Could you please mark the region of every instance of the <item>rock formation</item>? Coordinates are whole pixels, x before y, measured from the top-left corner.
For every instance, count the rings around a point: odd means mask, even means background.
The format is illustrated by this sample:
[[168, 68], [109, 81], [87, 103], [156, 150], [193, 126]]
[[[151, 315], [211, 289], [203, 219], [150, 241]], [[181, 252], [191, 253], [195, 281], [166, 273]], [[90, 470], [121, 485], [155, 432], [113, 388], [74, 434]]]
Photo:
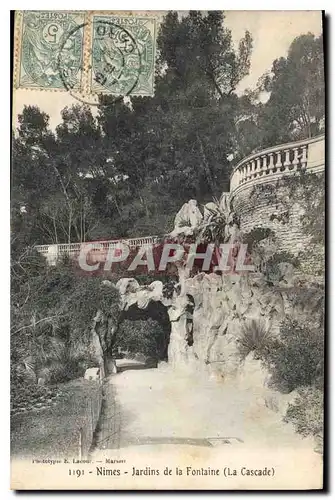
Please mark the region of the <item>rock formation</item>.
[[[306, 316], [306, 308], [314, 308], [317, 322], [320, 297], [319, 291], [301, 276], [297, 276], [291, 263], [279, 263], [276, 281], [271, 282], [262, 273], [236, 274], [225, 274], [200, 272], [193, 276], [182, 261], [177, 266], [179, 282], [169, 287], [169, 294], [161, 281], [157, 280], [148, 285], [142, 286], [133, 278], [122, 278], [115, 284], [121, 296], [121, 308], [126, 310], [135, 305], [140, 309], [146, 309], [150, 302], [160, 302], [166, 307], [171, 325], [170, 339], [168, 349], [168, 364], [173, 369], [191, 371], [196, 376], [202, 373], [206, 376], [223, 379], [233, 378], [235, 387], [252, 387], [256, 399], [283, 416], [288, 404], [294, 398], [295, 393], [282, 395], [269, 387], [269, 374], [252, 352], [243, 357], [240, 349], [239, 340], [244, 329], [250, 322], [255, 322], [271, 335], [275, 336], [279, 333], [280, 324], [286, 316], [300, 320]], [[193, 200], [183, 206], [176, 216], [174, 234], [177, 239], [189, 235], [199, 234], [199, 228], [212, 220], [216, 215], [225, 222], [226, 241], [234, 241], [239, 227], [228, 198], [223, 196], [219, 204], [209, 203], [204, 208], [204, 218]], [[185, 221], [189, 222], [188, 226], [184, 225]]]
[[[259, 276], [220, 275], [200, 273], [193, 277], [185, 279], [183, 283], [174, 292], [171, 300], [164, 297], [162, 283], [156, 281], [148, 286], [141, 286], [132, 278], [122, 278], [116, 285], [121, 295], [121, 301], [125, 310], [135, 304], [141, 309], [146, 308], [150, 300], [159, 301], [167, 307], [168, 312], [171, 323], [171, 330], [169, 350], [169, 363], [174, 366], [195, 363], [202, 366], [215, 364], [215, 369], [232, 373], [240, 362], [236, 342], [245, 323], [253, 319], [263, 322], [265, 327], [274, 332], [278, 331], [279, 324], [284, 314], [284, 301], [282, 293], [274, 291], [266, 285], [265, 280]], [[190, 342], [190, 329], [192, 329], [192, 342]], [[192, 304], [192, 312], [190, 313], [190, 304]]]
[[[290, 294], [296, 294], [301, 284], [301, 278], [296, 278], [292, 264], [279, 264], [280, 273], [277, 283], [269, 283], [261, 273], [239, 274], [219, 274], [202, 272], [190, 277], [190, 271], [181, 262], [178, 267], [179, 282], [169, 298], [165, 298], [163, 284], [158, 280], [147, 286], [142, 286], [133, 278], [124, 278], [119, 280], [116, 285], [120, 293], [122, 308], [126, 309], [135, 304], [141, 309], [147, 308], [150, 301], [160, 301], [167, 309], [171, 324], [170, 343], [168, 353], [169, 362], [172, 366], [191, 365], [221, 372], [227, 376], [235, 374], [241, 362], [238, 347], [238, 340], [245, 325], [254, 320], [273, 335], [278, 333], [280, 324], [286, 313], [301, 318], [303, 300], [299, 308], [292, 306]], [[186, 228], [181, 224], [188, 220], [192, 231], [209, 221], [216, 210], [224, 215], [228, 236], [233, 237], [237, 224], [228, 196], [224, 193], [219, 203], [210, 203], [205, 206], [203, 218], [194, 199], [183, 206], [176, 216], [174, 233], [183, 232]]]

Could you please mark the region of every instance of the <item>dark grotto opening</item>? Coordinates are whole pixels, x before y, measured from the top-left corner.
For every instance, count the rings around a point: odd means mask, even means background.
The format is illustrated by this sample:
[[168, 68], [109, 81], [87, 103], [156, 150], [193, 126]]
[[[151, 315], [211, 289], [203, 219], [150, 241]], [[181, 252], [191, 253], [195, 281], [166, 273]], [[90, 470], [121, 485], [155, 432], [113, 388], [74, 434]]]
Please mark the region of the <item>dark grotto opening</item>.
[[194, 341], [193, 336], [193, 316], [195, 305], [194, 297], [192, 295], [188, 294], [187, 293], [188, 304], [187, 302], [186, 311], [186, 337], [185, 339], [189, 347], [193, 345]]
[[168, 347], [170, 339], [171, 326], [166, 307], [160, 302], [151, 301], [145, 309], [140, 308], [135, 304], [129, 307], [129, 309], [123, 312], [120, 319], [118, 331], [115, 344], [115, 348], [120, 352], [125, 351], [134, 354], [141, 354], [157, 362], [162, 361], [167, 361], [168, 357]]

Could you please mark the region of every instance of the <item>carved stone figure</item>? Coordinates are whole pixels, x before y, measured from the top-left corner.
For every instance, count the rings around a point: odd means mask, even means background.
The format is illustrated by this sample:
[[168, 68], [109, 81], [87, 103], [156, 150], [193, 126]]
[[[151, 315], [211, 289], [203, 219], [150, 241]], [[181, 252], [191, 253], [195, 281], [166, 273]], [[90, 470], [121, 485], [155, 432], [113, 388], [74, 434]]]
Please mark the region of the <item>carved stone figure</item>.
[[197, 200], [191, 200], [184, 204], [177, 214], [175, 218], [174, 225], [174, 229], [171, 234], [172, 237], [177, 236], [180, 234], [188, 235], [192, 235], [195, 229], [202, 221], [203, 217], [197, 205]]

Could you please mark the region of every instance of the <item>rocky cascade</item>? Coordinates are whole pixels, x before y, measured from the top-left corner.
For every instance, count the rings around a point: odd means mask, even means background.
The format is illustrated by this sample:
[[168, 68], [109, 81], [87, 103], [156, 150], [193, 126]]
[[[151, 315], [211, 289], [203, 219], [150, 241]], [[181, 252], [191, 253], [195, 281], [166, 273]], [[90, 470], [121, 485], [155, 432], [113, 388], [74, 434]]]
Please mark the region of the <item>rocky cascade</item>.
[[200, 273], [188, 279], [181, 273], [180, 280], [173, 293], [172, 298], [166, 298], [163, 284], [158, 280], [147, 286], [140, 286], [134, 278], [122, 278], [116, 285], [121, 295], [122, 307], [126, 309], [135, 304], [140, 308], [146, 308], [150, 301], [160, 301], [167, 309], [171, 324], [171, 331], [168, 355], [169, 363], [175, 367], [187, 366], [197, 368], [208, 366], [211, 370], [220, 372], [228, 376], [235, 374], [241, 362], [238, 347], [238, 340], [244, 325], [254, 320], [273, 335], [278, 332], [280, 323], [286, 314], [299, 318], [304, 312], [304, 307], [313, 307], [313, 288], [310, 288], [309, 300], [308, 304], [293, 305], [289, 295], [303, 289], [302, 284], [286, 275], [276, 286], [271, 286], [261, 274], [239, 275], [225, 275]]
[[[296, 391], [285, 394], [271, 388], [271, 377], [252, 349], [243, 355], [240, 346], [241, 339], [244, 329], [252, 324], [274, 337], [278, 335], [281, 323], [285, 317], [303, 320], [313, 310], [315, 314], [315, 320], [319, 321], [318, 299], [320, 295], [320, 285], [312, 282], [310, 276], [301, 276], [291, 263], [279, 262], [276, 278], [271, 280], [259, 271], [246, 274], [211, 272], [200, 272], [192, 275], [183, 263], [178, 264], [178, 283], [168, 286], [157, 279], [148, 285], [141, 285], [133, 278], [122, 278], [115, 285], [121, 297], [121, 308], [125, 311], [134, 306], [146, 310], [151, 302], [160, 302], [166, 309], [171, 325], [170, 341], [168, 347], [168, 369], [186, 371], [197, 377], [208, 377], [232, 384], [243, 389], [250, 388], [259, 403], [284, 416], [289, 403], [296, 397]], [[199, 238], [199, 234], [219, 216], [224, 221], [223, 236], [224, 242], [234, 242], [239, 232], [238, 221], [225, 195], [220, 203], [206, 205], [203, 216], [194, 200], [184, 205], [176, 217], [174, 230], [171, 234], [176, 241], [183, 241], [184, 236]], [[106, 280], [105, 285], [114, 286]]]
[[[279, 272], [276, 282], [270, 282], [263, 274], [254, 272], [247, 274], [206, 273], [202, 272], [190, 277], [190, 271], [182, 264], [177, 266], [179, 281], [172, 294], [166, 293], [162, 282], [157, 280], [143, 287], [133, 278], [121, 278], [116, 285], [121, 296], [121, 307], [126, 310], [134, 304], [141, 309], [145, 309], [151, 301], [160, 301], [167, 309], [171, 324], [171, 332], [168, 353], [169, 364], [174, 367], [186, 367], [219, 372], [226, 376], [234, 375], [241, 363], [238, 347], [238, 341], [244, 326], [254, 321], [262, 328], [274, 335], [278, 334], [280, 323], [286, 315], [299, 317], [304, 315], [304, 307], [313, 307], [313, 287], [309, 279], [297, 274], [292, 264], [283, 262], [278, 265]], [[210, 203], [205, 206], [203, 217], [194, 199], [183, 206], [176, 216], [174, 229], [171, 235], [181, 238], [185, 235], [197, 237], [202, 228], [211, 224], [217, 214], [222, 217], [224, 240], [232, 243], [238, 234], [237, 219], [225, 192], [218, 204]], [[307, 303], [303, 300], [295, 305], [291, 298], [307, 291], [309, 294]]]

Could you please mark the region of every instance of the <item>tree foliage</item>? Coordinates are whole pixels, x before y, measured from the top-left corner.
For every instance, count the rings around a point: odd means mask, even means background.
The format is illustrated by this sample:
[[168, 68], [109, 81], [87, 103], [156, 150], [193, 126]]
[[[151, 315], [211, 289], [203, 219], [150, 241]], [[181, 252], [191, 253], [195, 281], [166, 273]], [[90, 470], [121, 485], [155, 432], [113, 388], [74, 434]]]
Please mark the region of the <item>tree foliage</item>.
[[159, 52], [157, 67], [155, 96], [151, 98], [133, 97], [130, 102], [117, 101], [107, 96], [101, 98], [96, 117], [86, 105], [75, 105], [62, 111], [62, 120], [53, 133], [49, 128], [49, 117], [35, 106], [26, 106], [19, 118], [18, 132], [13, 145], [13, 182], [14, 188], [13, 205], [19, 210], [24, 206], [28, 217], [32, 218], [33, 226], [29, 232], [29, 243], [55, 243], [79, 241], [98, 238], [138, 236], [170, 226], [170, 220], [177, 207], [188, 199], [209, 200], [214, 194], [219, 195], [229, 178], [230, 166], [228, 159], [235, 147], [234, 124], [238, 98], [235, 92], [237, 85], [249, 71], [252, 46], [251, 35], [247, 32], [236, 50], [233, 45], [230, 30], [225, 27], [223, 13], [214, 11], [205, 14], [197, 11], [193, 11], [179, 19], [177, 12], [170, 12], [164, 18], [157, 41]]
[[298, 37], [292, 42], [287, 57], [282, 57], [274, 61], [271, 72], [265, 75], [260, 89], [271, 94], [261, 113], [260, 118], [264, 135], [263, 144], [269, 146], [287, 141], [311, 137], [324, 131], [324, 117], [325, 113], [324, 100], [324, 77], [323, 44], [322, 36], [316, 38], [313, 34], [309, 33]]

